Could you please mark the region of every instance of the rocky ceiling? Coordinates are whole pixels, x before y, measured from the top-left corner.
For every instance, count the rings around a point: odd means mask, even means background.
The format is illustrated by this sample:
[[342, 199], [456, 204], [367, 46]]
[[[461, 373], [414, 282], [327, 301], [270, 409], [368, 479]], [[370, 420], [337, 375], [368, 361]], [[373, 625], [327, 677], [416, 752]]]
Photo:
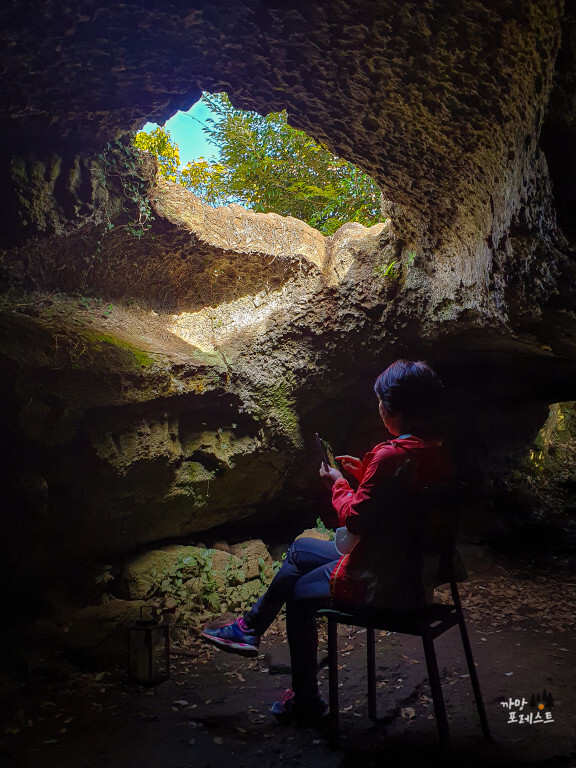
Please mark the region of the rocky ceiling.
[[[522, 202], [541, 192], [539, 144], [543, 123], [549, 150], [554, 152], [556, 136], [570, 139], [574, 123], [570, 4], [554, 0], [473, 0], [401, 2], [386, 0], [294, 2], [127, 2], [119, 3], [16, 0], [0, 10], [2, 91], [0, 130], [5, 161], [13, 152], [42, 154], [100, 149], [107, 141], [150, 120], [162, 121], [193, 104], [203, 90], [228, 92], [237, 106], [265, 112], [287, 108], [291, 123], [326, 143], [337, 153], [357, 163], [381, 184], [385, 198], [395, 205], [395, 220], [403, 235], [425, 247], [462, 243], [469, 245], [472, 237], [500, 239]], [[561, 76], [554, 79], [557, 56], [562, 43]], [[554, 165], [565, 186], [567, 173], [556, 158]]]

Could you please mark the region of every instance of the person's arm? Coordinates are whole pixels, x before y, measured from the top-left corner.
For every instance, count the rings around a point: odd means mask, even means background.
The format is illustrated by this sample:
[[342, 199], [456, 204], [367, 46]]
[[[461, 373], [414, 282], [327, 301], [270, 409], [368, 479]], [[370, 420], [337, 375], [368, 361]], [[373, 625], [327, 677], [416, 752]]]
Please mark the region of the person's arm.
[[397, 470], [405, 457], [403, 452], [399, 452], [391, 446], [386, 446], [375, 454], [366, 468], [358, 489], [354, 492], [345, 479], [339, 479], [332, 485], [332, 503], [338, 515], [341, 526], [346, 526], [351, 533], [360, 534], [365, 533], [365, 526], [369, 525], [375, 514], [379, 514], [385, 498], [386, 489], [393, 481]]

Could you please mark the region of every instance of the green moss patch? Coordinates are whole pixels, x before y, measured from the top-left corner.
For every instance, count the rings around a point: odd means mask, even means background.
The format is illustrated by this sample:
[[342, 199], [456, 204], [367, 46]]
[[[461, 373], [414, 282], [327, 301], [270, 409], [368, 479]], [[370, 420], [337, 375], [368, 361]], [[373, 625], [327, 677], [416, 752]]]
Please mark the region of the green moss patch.
[[291, 392], [292, 381], [287, 379], [279, 383], [262, 389], [258, 393], [258, 403], [278, 425], [294, 447], [301, 447], [303, 443], [300, 427], [300, 422], [294, 398]]
[[113, 335], [96, 331], [85, 329], [79, 334], [89, 341], [96, 350], [106, 353], [106, 349], [101, 346], [104, 344], [128, 354], [122, 355], [121, 359], [125, 362], [129, 362], [136, 365], [139, 369], [148, 368], [154, 364], [155, 360], [150, 354], [134, 346], [128, 342]]

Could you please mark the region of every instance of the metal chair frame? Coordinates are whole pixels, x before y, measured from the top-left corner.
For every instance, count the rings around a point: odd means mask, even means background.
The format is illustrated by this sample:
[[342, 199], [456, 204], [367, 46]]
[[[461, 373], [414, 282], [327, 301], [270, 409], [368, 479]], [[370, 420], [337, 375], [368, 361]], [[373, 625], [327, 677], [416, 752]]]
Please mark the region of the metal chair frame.
[[[437, 510], [439, 503], [445, 507], [444, 521], [449, 521], [443, 532], [439, 550], [441, 564], [438, 570], [449, 576], [436, 583], [450, 583], [452, 604], [425, 604], [423, 581], [423, 565], [421, 540], [412, 541], [414, 548], [414, 573], [419, 582], [421, 593], [421, 606], [415, 610], [401, 610], [345, 604], [321, 609], [316, 614], [328, 618], [328, 650], [330, 729], [332, 743], [337, 745], [339, 734], [339, 709], [337, 624], [365, 627], [367, 631], [368, 710], [370, 719], [377, 720], [376, 689], [375, 630], [384, 630], [421, 637], [425, 656], [440, 744], [444, 746], [449, 740], [449, 728], [434, 644], [434, 640], [454, 626], [458, 624], [483, 735], [486, 740], [491, 740], [491, 736], [456, 580], [454, 565], [456, 535], [458, 522], [458, 506], [455, 502], [454, 489], [451, 489], [449, 498], [445, 493], [439, 497], [437, 490], [428, 496], [419, 492], [418, 501], [418, 524], [412, 528], [418, 538], [418, 529], [422, 529], [422, 509], [430, 505]], [[406, 493], [398, 497], [402, 502], [406, 502]], [[404, 481], [409, 476], [405, 470]]]

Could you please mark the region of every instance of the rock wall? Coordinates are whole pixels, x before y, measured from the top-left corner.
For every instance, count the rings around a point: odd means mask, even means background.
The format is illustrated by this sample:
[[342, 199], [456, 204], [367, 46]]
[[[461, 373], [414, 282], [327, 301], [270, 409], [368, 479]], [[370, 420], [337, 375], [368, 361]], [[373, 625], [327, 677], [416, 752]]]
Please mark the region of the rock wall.
[[[373, 272], [387, 228], [383, 223], [369, 230], [359, 225], [344, 226], [339, 238], [329, 240], [299, 221], [233, 209], [212, 209], [168, 182], [155, 189], [155, 226], [139, 239], [120, 234], [120, 249], [116, 230], [99, 247], [103, 258], [90, 260], [90, 270], [66, 271], [69, 289], [104, 292], [107, 301], [67, 297], [54, 291], [75, 237], [68, 238], [69, 249], [50, 275], [35, 269], [33, 260], [58, 259], [58, 238], [29, 253], [28, 272], [38, 290], [20, 304], [5, 310], [1, 317], [0, 350], [5, 373], [2, 411], [10, 440], [4, 457], [17, 479], [13, 514], [22, 504], [32, 517], [23, 527], [21, 568], [73, 565], [130, 550], [150, 542], [174, 539], [248, 516], [278, 496], [303, 448], [301, 417], [330, 392], [316, 380], [321, 371], [328, 372], [343, 340], [362, 333], [371, 321], [367, 312], [381, 312], [395, 288], [380, 277], [372, 291]], [[126, 306], [115, 302], [124, 297], [132, 284], [131, 297], [146, 298], [146, 304]], [[334, 393], [353, 378], [348, 369], [331, 380]], [[209, 276], [212, 292], [222, 303], [206, 305]], [[179, 296], [175, 272], [186, 288]], [[187, 272], [183, 279], [177, 268], [185, 262]]]
[[[153, 226], [138, 238], [115, 229], [91, 246], [102, 258], [90, 260], [90, 269], [64, 269], [82, 232], [68, 236], [66, 254], [58, 254], [59, 236], [28, 252], [28, 276], [34, 276], [36, 290], [0, 314], [0, 350], [3, 372], [4, 465], [12, 482], [7, 513], [14, 532], [5, 557], [18, 574], [53, 573], [111, 559], [155, 542], [170, 541], [253, 517], [267, 524], [280, 519], [288, 507], [304, 521], [328, 508], [317, 479], [312, 436], [316, 430], [329, 435], [337, 447], [359, 453], [383, 438], [373, 401], [372, 379], [399, 354], [432, 355], [447, 379], [455, 404], [452, 434], [464, 456], [490, 476], [510, 466], [545, 418], [545, 400], [556, 388], [574, 385], [576, 370], [536, 343], [519, 339], [478, 314], [474, 307], [446, 295], [446, 288], [392, 234], [389, 222], [368, 228], [348, 223], [329, 239], [296, 220], [235, 209], [212, 209], [175, 185], [161, 182], [153, 189]], [[72, 298], [55, 291], [64, 272], [68, 290], [99, 292], [105, 299]], [[57, 266], [48, 274], [33, 266], [50, 257]], [[207, 285], [220, 302], [208, 303]], [[141, 303], [117, 303], [131, 296]]]

